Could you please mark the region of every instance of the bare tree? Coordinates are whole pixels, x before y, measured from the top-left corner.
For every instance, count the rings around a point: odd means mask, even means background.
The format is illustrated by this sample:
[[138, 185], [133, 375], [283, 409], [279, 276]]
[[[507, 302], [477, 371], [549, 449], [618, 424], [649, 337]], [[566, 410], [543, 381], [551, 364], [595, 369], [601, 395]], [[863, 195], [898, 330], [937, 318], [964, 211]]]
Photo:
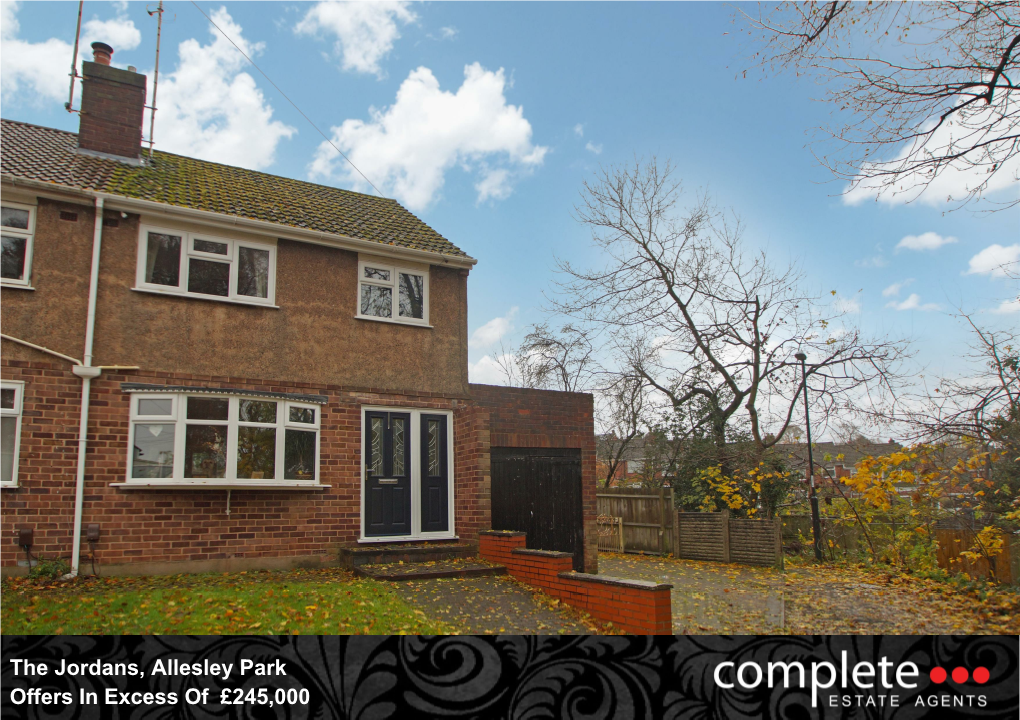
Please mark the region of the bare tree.
[[552, 389], [570, 392], [585, 392], [593, 390], [595, 377], [601, 372], [596, 355], [596, 333], [592, 330], [567, 324], [558, 331], [553, 331], [546, 322], [533, 326], [517, 348], [507, 348], [501, 341], [499, 350], [493, 354], [493, 360], [500, 369], [509, 385], [541, 389]]
[[610, 336], [629, 371], [660, 393], [680, 415], [698, 408], [685, 433], [706, 429], [720, 452], [726, 448], [728, 427], [746, 419], [755, 446], [762, 450], [774, 444], [795, 417], [802, 380], [795, 352], [805, 352], [811, 360], [807, 374], [818, 419], [824, 420], [829, 411], [850, 406], [854, 393], [891, 385], [893, 365], [903, 352], [902, 345], [888, 341], [869, 341], [818, 297], [800, 292], [801, 274], [793, 265], [776, 271], [763, 252], [749, 252], [742, 246], [740, 223], [726, 223], [703, 196], [686, 209], [678, 207], [682, 189], [669, 162], [660, 167], [654, 158], [645, 164], [637, 160], [632, 167], [602, 169], [583, 187], [581, 204], [576, 208], [578, 219], [591, 228], [593, 239], [608, 261], [602, 269], [579, 269], [564, 261], [559, 266], [564, 275], [556, 310]]
[[647, 426], [646, 388], [640, 378], [624, 375], [619, 377], [608, 388], [596, 393], [596, 421], [599, 426], [596, 438], [596, 456], [604, 472], [604, 487], [609, 488], [621, 465], [625, 463], [629, 450], [634, 446], [634, 441], [642, 436], [643, 428]]
[[[834, 0], [819, 3], [791, 2], [760, 4], [756, 14], [737, 11], [754, 43], [753, 61], [766, 71], [788, 69], [817, 77], [825, 98], [848, 121], [822, 130], [836, 142], [835, 152], [823, 152], [820, 159], [837, 177], [851, 182], [846, 192], [905, 194], [912, 200], [929, 186], [960, 205], [1020, 179], [1020, 95], [1017, 84], [1020, 70], [1020, 4], [1013, 0], [906, 2], [856, 2]], [[934, 182], [949, 172], [966, 174], [966, 184]], [[1008, 207], [1020, 202], [1015, 195], [1003, 204]]]

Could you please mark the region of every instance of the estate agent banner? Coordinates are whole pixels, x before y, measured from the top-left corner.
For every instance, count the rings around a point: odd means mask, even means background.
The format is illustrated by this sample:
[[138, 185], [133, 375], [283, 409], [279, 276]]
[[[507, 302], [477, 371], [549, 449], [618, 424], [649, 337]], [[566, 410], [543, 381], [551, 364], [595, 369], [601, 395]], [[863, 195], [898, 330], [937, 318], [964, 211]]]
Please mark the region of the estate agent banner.
[[194, 637], [160, 636], [4, 636], [2, 643], [2, 718], [427, 718], [1011, 718], [1018, 717], [1018, 637], [809, 637], [583, 636], [579, 637], [463, 636], [412, 637], [258, 636]]

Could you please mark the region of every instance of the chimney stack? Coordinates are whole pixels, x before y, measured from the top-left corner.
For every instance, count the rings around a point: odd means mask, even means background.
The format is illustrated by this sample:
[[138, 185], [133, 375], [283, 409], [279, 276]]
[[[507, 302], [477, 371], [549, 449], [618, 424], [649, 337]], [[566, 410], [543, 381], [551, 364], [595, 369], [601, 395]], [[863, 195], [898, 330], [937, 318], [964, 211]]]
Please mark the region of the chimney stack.
[[94, 62], [83, 61], [83, 84], [78, 141], [78, 145], [81, 150], [137, 161], [141, 158], [142, 129], [146, 96], [146, 77], [138, 73], [113, 67], [110, 63], [114, 50], [108, 44], [96, 42], [92, 44]]

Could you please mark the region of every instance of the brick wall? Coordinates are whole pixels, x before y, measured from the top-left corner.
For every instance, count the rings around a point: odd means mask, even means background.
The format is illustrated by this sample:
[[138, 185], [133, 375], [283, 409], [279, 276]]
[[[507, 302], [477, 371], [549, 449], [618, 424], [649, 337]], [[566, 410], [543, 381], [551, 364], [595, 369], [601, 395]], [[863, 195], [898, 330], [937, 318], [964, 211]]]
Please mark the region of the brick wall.
[[[92, 383], [86, 464], [83, 524], [100, 523], [102, 536], [96, 551], [102, 567], [123, 566], [118, 572], [177, 572], [282, 566], [333, 560], [340, 545], [357, 539], [360, 531], [361, 404], [454, 410], [455, 454], [455, 522], [458, 535], [466, 542], [476, 541], [480, 530], [490, 527], [487, 502], [487, 413], [461, 399], [428, 395], [402, 395], [373, 390], [239, 378], [143, 372], [106, 372]], [[230, 515], [226, 514], [226, 490], [120, 490], [109, 485], [126, 480], [130, 396], [121, 390], [121, 381], [325, 394], [330, 399], [321, 412], [320, 449], [320, 482], [332, 486], [325, 491], [231, 490]], [[19, 488], [0, 491], [0, 564], [6, 572], [14, 569], [22, 555], [16, 543], [18, 529], [25, 526], [35, 531], [34, 555], [70, 558], [81, 381], [70, 373], [68, 363], [3, 359], [2, 378], [26, 382], [19, 463]]]
[[79, 136], [79, 148], [131, 158], [138, 158], [141, 152], [142, 126], [146, 93], [146, 76], [130, 71], [86, 61], [83, 65], [83, 82]]
[[590, 573], [597, 572], [598, 553], [596, 520], [597, 514], [593, 396], [587, 393], [574, 393], [473, 384], [469, 386], [471, 397], [490, 414], [490, 447], [542, 448], [572, 448], [581, 450], [583, 516], [585, 544], [584, 569]]
[[571, 554], [527, 549], [525, 533], [491, 531], [482, 533], [479, 539], [479, 553], [483, 558], [506, 566], [508, 572], [519, 579], [590, 614], [594, 617], [632, 634], [672, 634], [671, 603], [671, 585], [573, 572]]

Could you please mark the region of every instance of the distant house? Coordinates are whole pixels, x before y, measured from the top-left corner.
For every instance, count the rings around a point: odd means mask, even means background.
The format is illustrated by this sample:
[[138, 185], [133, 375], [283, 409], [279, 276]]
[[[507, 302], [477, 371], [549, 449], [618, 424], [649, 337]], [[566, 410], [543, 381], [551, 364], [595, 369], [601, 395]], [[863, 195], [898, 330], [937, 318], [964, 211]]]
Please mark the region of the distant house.
[[405, 543], [476, 543], [479, 532], [490, 528], [499, 458], [519, 449], [532, 464], [571, 468], [564, 478], [577, 502], [564, 514], [573, 525], [570, 550], [579, 569], [596, 569], [594, 428], [591, 395], [469, 385], [467, 275], [477, 261], [395, 201], [142, 148], [146, 76], [109, 65], [109, 48], [96, 43], [96, 62], [85, 62], [79, 133], [2, 120], [2, 478], [2, 570], [23, 573], [24, 554], [11, 537], [30, 544], [33, 555], [79, 559], [90, 525], [100, 534], [95, 549], [104, 566], [124, 572], [177, 572], [329, 562], [346, 546]]

